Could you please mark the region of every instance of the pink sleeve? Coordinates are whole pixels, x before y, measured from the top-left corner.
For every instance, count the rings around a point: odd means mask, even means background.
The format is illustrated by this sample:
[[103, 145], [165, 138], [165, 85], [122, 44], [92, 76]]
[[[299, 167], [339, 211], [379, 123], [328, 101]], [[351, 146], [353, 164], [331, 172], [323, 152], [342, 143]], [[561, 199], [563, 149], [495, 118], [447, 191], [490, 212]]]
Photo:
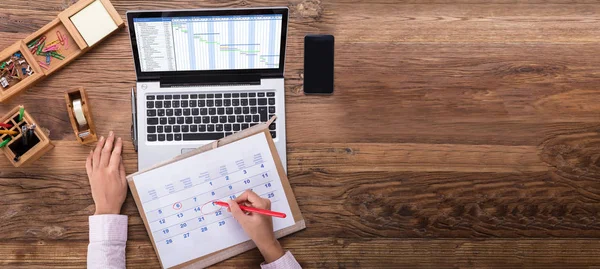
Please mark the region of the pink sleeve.
[[268, 264], [263, 263], [261, 266], [262, 269], [300, 269], [302, 268], [299, 264], [294, 257], [291, 252], [287, 251], [284, 255], [277, 260]]
[[89, 238], [90, 242], [88, 246], [87, 268], [125, 268], [125, 249], [127, 238], [127, 224], [128, 218], [124, 215], [95, 215], [89, 217]]

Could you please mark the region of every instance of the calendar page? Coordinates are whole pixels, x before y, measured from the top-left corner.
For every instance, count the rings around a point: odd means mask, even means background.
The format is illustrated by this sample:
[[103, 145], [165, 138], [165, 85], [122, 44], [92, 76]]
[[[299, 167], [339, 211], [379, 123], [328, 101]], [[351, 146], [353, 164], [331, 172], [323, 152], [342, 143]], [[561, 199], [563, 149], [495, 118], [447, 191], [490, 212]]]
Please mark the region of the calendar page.
[[275, 165], [265, 134], [259, 133], [238, 141], [134, 176], [133, 180], [153, 238], [163, 267], [168, 268], [247, 241], [249, 238], [238, 223], [226, 209], [213, 204], [214, 201], [225, 201], [233, 199], [249, 188], [262, 197], [270, 199], [272, 203], [272, 210], [286, 213], [286, 219], [272, 218], [275, 231], [294, 225], [290, 207]]

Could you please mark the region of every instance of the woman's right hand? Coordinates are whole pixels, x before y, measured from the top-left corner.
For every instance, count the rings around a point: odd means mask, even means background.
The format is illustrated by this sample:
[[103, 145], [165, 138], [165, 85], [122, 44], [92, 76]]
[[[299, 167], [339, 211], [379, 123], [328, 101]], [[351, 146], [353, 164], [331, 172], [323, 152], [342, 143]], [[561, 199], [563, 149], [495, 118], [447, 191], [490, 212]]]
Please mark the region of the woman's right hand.
[[248, 236], [252, 239], [259, 249], [268, 264], [282, 257], [285, 253], [283, 249], [275, 237], [273, 231], [273, 226], [272, 217], [256, 213], [246, 212], [242, 211], [238, 204], [240, 204], [251, 207], [270, 210], [271, 206], [270, 199], [262, 198], [252, 191], [248, 190], [234, 200], [229, 200], [229, 210], [237, 221], [241, 225]]

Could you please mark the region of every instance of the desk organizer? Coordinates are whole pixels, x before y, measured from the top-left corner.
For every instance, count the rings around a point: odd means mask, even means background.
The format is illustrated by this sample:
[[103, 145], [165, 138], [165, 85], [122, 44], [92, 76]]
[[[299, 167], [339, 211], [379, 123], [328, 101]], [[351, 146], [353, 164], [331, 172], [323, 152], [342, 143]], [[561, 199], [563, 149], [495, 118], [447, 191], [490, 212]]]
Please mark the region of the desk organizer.
[[[24, 110], [22, 120], [19, 120], [20, 109], [24, 106], [18, 106], [9, 113], [0, 119], [0, 122], [4, 123], [11, 124], [11, 128], [0, 127], [0, 130], [8, 130], [17, 132], [18, 133], [13, 135], [7, 134], [0, 135], [0, 141], [10, 140], [4, 147], [0, 148], [9, 160], [16, 168], [33, 162], [38, 159], [55, 146], [48, 139], [48, 137], [32, 117]], [[27, 145], [24, 144], [23, 137], [22, 126], [30, 126], [35, 124], [35, 128], [33, 130], [33, 136], [28, 140]]]
[[60, 13], [57, 18], [23, 40], [17, 42], [0, 53], [0, 102], [4, 102], [19, 93], [57, 71], [95, 46], [119, 28], [124, 27], [124, 22], [112, 5], [109, 0], [81, 0]]
[[65, 92], [65, 97], [69, 118], [77, 140], [82, 144], [91, 143], [97, 141], [97, 136], [94, 123], [92, 117], [90, 105], [84, 88], [81, 87], [73, 91]]

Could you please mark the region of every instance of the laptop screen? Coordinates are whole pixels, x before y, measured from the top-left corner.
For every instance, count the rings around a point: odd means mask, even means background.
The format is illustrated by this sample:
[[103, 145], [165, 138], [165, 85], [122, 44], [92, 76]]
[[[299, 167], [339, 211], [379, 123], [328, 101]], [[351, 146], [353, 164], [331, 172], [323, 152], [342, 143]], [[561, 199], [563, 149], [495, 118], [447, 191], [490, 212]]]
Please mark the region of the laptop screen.
[[253, 15], [223, 15], [172, 17], [141, 17], [133, 18], [139, 63], [140, 72], [189, 71], [274, 69], [279, 69], [282, 35], [283, 14], [255, 14]]

